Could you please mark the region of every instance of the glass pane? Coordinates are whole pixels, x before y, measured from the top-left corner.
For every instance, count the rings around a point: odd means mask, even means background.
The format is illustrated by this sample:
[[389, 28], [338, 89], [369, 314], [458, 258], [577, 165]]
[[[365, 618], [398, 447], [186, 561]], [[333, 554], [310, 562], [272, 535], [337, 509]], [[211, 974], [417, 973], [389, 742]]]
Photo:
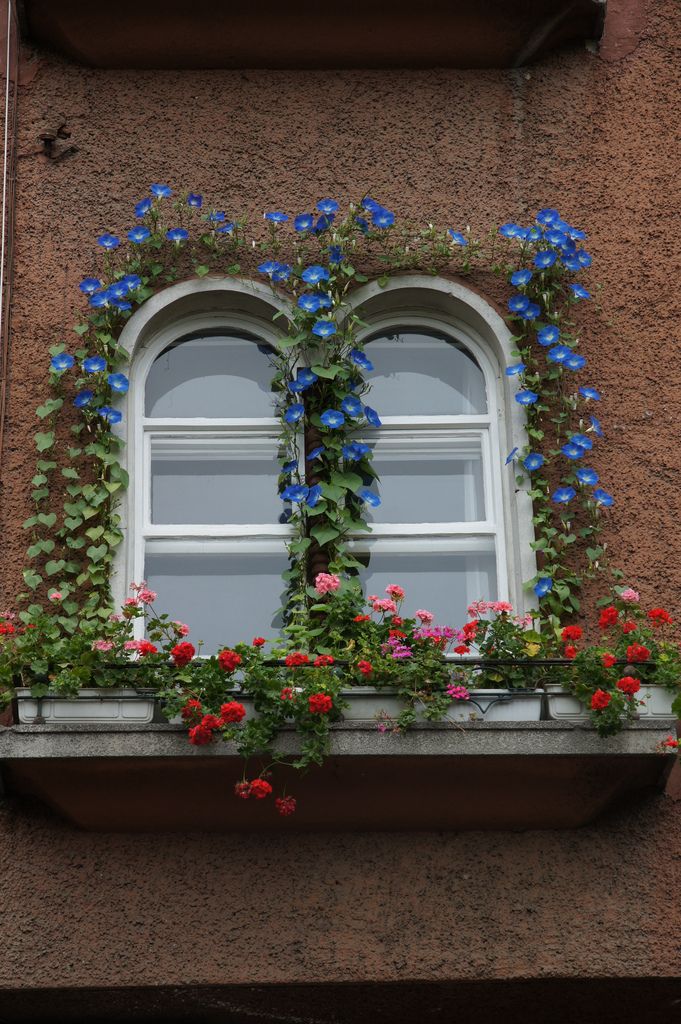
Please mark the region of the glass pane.
[[417, 609], [426, 609], [435, 614], [435, 624], [459, 627], [467, 620], [467, 606], [475, 600], [497, 600], [496, 558], [491, 543], [476, 541], [475, 546], [482, 549], [469, 552], [428, 551], [413, 553], [390, 552], [377, 548], [368, 555], [356, 554], [363, 561], [368, 557], [368, 567], [360, 574], [366, 595], [376, 594], [383, 598], [386, 585], [394, 583], [399, 584], [405, 591], [404, 609], [409, 616]]
[[262, 418], [274, 416], [270, 383], [273, 372], [270, 360], [272, 348], [254, 336], [244, 333], [232, 332], [214, 336], [206, 335], [190, 337], [173, 343], [155, 359], [147, 376], [145, 414], [150, 417]]
[[191, 629], [189, 638], [198, 649], [198, 640], [204, 640], [203, 653], [212, 654], [223, 646], [240, 642], [250, 642], [253, 637], [260, 635], [270, 639], [280, 630], [279, 609], [284, 597], [284, 585], [280, 574], [289, 566], [285, 552], [274, 554], [244, 553], [239, 555], [209, 552], [182, 554], [157, 552], [152, 550], [147, 551], [145, 574], [149, 587], [159, 595], [154, 607], [158, 613], [167, 612], [172, 619], [187, 623]]
[[255, 438], [247, 441], [236, 439], [211, 439], [188, 441], [174, 441], [153, 438], [151, 448], [151, 522], [159, 524], [210, 524], [277, 523], [284, 508], [277, 492], [277, 438]]
[[371, 389], [364, 399], [382, 416], [433, 415], [462, 415], [485, 414], [487, 410], [485, 383], [482, 371], [472, 355], [457, 341], [437, 332], [416, 328], [404, 328], [374, 336], [367, 346], [367, 354], [376, 369], [370, 376]]
[[382, 503], [378, 508], [365, 507], [369, 521], [377, 523], [461, 522], [484, 521], [485, 514], [482, 457], [479, 441], [427, 443], [416, 441], [395, 441], [392, 437], [377, 443], [372, 465], [381, 479], [370, 486], [381, 495]]

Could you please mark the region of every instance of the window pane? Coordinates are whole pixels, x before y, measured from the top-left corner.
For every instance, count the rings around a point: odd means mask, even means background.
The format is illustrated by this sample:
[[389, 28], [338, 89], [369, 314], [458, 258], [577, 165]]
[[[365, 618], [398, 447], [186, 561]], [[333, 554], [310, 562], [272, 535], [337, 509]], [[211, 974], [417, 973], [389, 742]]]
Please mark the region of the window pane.
[[404, 608], [409, 616], [417, 609], [426, 609], [434, 613], [436, 624], [460, 627], [467, 619], [467, 607], [473, 600], [497, 600], [496, 560], [491, 543], [477, 541], [473, 542], [480, 550], [467, 552], [427, 551], [415, 553], [388, 552], [378, 546], [368, 555], [356, 554], [363, 561], [368, 558], [368, 567], [360, 575], [367, 595], [376, 594], [383, 598], [386, 585], [393, 583], [401, 585], [406, 593]]
[[283, 510], [283, 504], [277, 493], [277, 438], [183, 440], [153, 439], [151, 446], [151, 522], [158, 524], [210, 524], [277, 523]]
[[415, 328], [398, 329], [378, 334], [367, 344], [367, 354], [376, 369], [370, 376], [371, 388], [365, 399], [381, 416], [486, 414], [487, 410], [485, 383], [482, 371], [472, 355], [458, 342], [438, 332]]
[[289, 566], [285, 552], [274, 554], [251, 553], [233, 554], [206, 552], [187, 554], [165, 553], [150, 547], [146, 555], [145, 576], [150, 588], [159, 593], [154, 608], [159, 613], [166, 612], [174, 619], [187, 623], [191, 629], [190, 640], [198, 647], [198, 640], [206, 641], [201, 651], [208, 654], [214, 653], [223, 646], [240, 642], [250, 642], [254, 636], [261, 635], [269, 639], [282, 628], [278, 613], [284, 597], [284, 585], [280, 574]]
[[214, 336], [206, 335], [190, 337], [173, 343], [156, 358], [147, 376], [145, 414], [150, 417], [260, 418], [274, 416], [270, 383], [273, 372], [269, 357], [273, 349], [251, 334], [231, 332]]
[[388, 436], [376, 444], [373, 466], [381, 479], [370, 486], [381, 495], [382, 503], [378, 508], [365, 507], [368, 520], [377, 523], [461, 522], [484, 521], [485, 515], [482, 456], [479, 440], [424, 442], [416, 440], [399, 440]]

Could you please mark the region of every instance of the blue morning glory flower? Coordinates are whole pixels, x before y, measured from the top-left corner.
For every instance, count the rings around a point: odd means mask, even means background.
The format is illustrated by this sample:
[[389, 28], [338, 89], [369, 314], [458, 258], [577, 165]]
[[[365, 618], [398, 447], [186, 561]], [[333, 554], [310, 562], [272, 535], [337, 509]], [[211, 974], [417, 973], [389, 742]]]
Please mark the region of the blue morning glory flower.
[[526, 295], [518, 294], [513, 296], [509, 299], [507, 304], [510, 311], [515, 312], [522, 312], [527, 309], [530, 304], [530, 300]]
[[381, 505], [381, 498], [368, 488], [362, 488], [357, 492], [357, 496], [363, 501], [373, 507], [377, 507]]
[[593, 491], [593, 497], [598, 504], [608, 508], [614, 504], [614, 497], [602, 489], [598, 488]]
[[364, 406], [364, 414], [367, 421], [370, 425], [376, 428], [381, 427], [382, 423], [378, 414], [374, 409], [368, 406]]
[[278, 211], [272, 211], [264, 214], [264, 219], [274, 223], [283, 223], [289, 220], [287, 215], [282, 212]]
[[132, 306], [130, 302], [119, 299], [114, 299], [113, 304], [118, 310], [122, 311], [126, 311], [132, 309]]
[[542, 250], [535, 255], [534, 264], [538, 269], [547, 269], [555, 264], [557, 257], [556, 253], [550, 250]]
[[277, 261], [268, 260], [260, 264], [257, 268], [258, 271], [264, 274], [271, 275], [276, 269], [278, 265]]
[[279, 283], [287, 281], [293, 268], [288, 264], [284, 263], [277, 263], [271, 277], [273, 283]]
[[550, 577], [541, 577], [534, 586], [533, 589], [538, 598], [542, 598], [552, 590], [553, 586], [553, 579]]
[[383, 208], [378, 202], [369, 196], [365, 196], [361, 202], [362, 207], [372, 213], [382, 210]]
[[525, 390], [515, 394], [515, 400], [520, 404], [526, 406], [533, 405], [538, 399], [539, 395], [529, 390]]
[[520, 363], [510, 366], [505, 369], [505, 373], [508, 377], [520, 374], [526, 369], [526, 365], [521, 362]]
[[592, 258], [590, 254], [583, 250], [578, 250], [575, 254], [576, 258], [581, 266], [587, 268], [591, 266], [592, 262]]
[[104, 248], [110, 251], [116, 248], [120, 245], [120, 239], [114, 235], [109, 233], [105, 233], [100, 236], [97, 239], [98, 244]]
[[577, 299], [587, 299], [591, 297], [589, 292], [582, 286], [573, 282], [570, 286], [574, 296]]
[[316, 205], [317, 210], [326, 215], [335, 214], [339, 209], [339, 204], [334, 200], [327, 198], [319, 201]]
[[120, 281], [118, 281], [110, 285], [107, 290], [108, 296], [113, 299], [122, 299], [126, 297], [128, 293], [128, 287]]
[[317, 221], [314, 229], [315, 233], [319, 234], [329, 229], [335, 218], [335, 214], [321, 214]]
[[563, 266], [570, 271], [577, 272], [582, 269], [580, 264], [576, 257], [569, 255], [564, 255], [562, 258]]
[[315, 383], [318, 379], [318, 376], [310, 368], [300, 368], [297, 373], [297, 379], [302, 382], [308, 387]]
[[89, 374], [101, 372], [106, 369], [106, 360], [101, 356], [93, 356], [85, 359], [82, 365], [85, 372]]
[[299, 380], [289, 381], [287, 385], [288, 390], [294, 393], [301, 393], [306, 390], [308, 385]]
[[121, 279], [121, 283], [125, 286], [128, 292], [134, 291], [140, 287], [142, 283], [141, 278], [137, 275], [126, 275]]
[[545, 233], [546, 238], [552, 245], [561, 246], [565, 244], [567, 240], [566, 234], [562, 231], [552, 228]]
[[507, 456], [505, 460], [505, 465], [507, 465], [513, 461], [518, 451], [518, 447], [514, 447], [511, 451]]
[[127, 236], [128, 240], [134, 244], [141, 244], [149, 238], [151, 234], [150, 230], [144, 226], [138, 226], [128, 231]]
[[166, 198], [172, 196], [172, 191], [169, 186], [157, 183], [150, 186], [150, 192], [158, 198]]
[[562, 345], [557, 345], [550, 349], [547, 354], [547, 359], [556, 363], [563, 363], [572, 355], [572, 351], [568, 346]]
[[188, 239], [189, 233], [186, 229], [178, 228], [167, 230], [166, 238], [171, 241], [176, 243]]
[[531, 226], [525, 233], [524, 237], [528, 240], [533, 241], [539, 241], [543, 236], [541, 229], [535, 226]]
[[201, 208], [203, 204], [203, 199], [202, 195], [193, 193], [189, 193], [187, 196], [187, 205], [193, 208]]
[[96, 293], [90, 296], [89, 301], [89, 305], [93, 308], [102, 308], [109, 305], [109, 299], [108, 290], [104, 290], [104, 291]]
[[560, 332], [557, 326], [546, 326], [537, 333], [537, 340], [539, 344], [546, 347], [555, 344], [558, 340], [560, 336]]
[[329, 248], [328, 257], [330, 265], [337, 265], [341, 263], [343, 258], [342, 248], [336, 245]]
[[362, 351], [356, 349], [352, 349], [349, 354], [349, 357], [354, 364], [367, 371], [373, 371], [374, 366]]
[[369, 230], [369, 226], [367, 220], [364, 218], [357, 216], [355, 218], [355, 222], [363, 234], [367, 234]]
[[102, 283], [100, 280], [93, 278], [86, 278], [80, 282], [79, 287], [80, 291], [87, 295], [91, 295], [101, 287]]
[[152, 200], [147, 197], [139, 201], [135, 206], [134, 210], [135, 216], [139, 217], [143, 217], [148, 213], [152, 206]]
[[332, 297], [328, 294], [323, 292], [318, 294], [320, 308], [324, 309], [331, 308], [333, 304]]
[[567, 368], [573, 371], [581, 370], [586, 364], [587, 360], [583, 355], [573, 352], [569, 357], [565, 359], [564, 364]]
[[589, 387], [581, 387], [578, 389], [580, 395], [587, 399], [590, 399], [598, 401], [601, 397], [600, 393], [596, 389]]
[[533, 272], [527, 269], [522, 269], [515, 272], [511, 275], [510, 282], [514, 287], [522, 287], [527, 285], [532, 278]]
[[561, 447], [561, 452], [568, 458], [572, 460], [582, 459], [586, 451], [578, 445], [568, 442]]
[[468, 241], [464, 235], [451, 229], [448, 229], [448, 233], [454, 243], [463, 246], [468, 246]]
[[90, 390], [85, 389], [77, 393], [73, 401], [73, 405], [77, 408], [82, 408], [90, 404], [95, 394]]
[[129, 382], [127, 377], [121, 373], [117, 373], [115, 374], [110, 374], [107, 379], [110, 387], [115, 391], [121, 393], [127, 392], [129, 388]]
[[591, 428], [597, 437], [604, 437], [602, 426], [599, 420], [595, 417], [591, 415], [590, 420], [591, 424]]
[[302, 273], [302, 280], [309, 284], [317, 285], [320, 281], [329, 279], [329, 272], [323, 267], [316, 264], [305, 269]]
[[295, 217], [293, 223], [294, 229], [298, 232], [304, 232], [312, 230], [314, 226], [314, 216], [311, 214], [302, 214]]
[[282, 473], [286, 474], [290, 474], [296, 470], [298, 465], [296, 458], [285, 463], [282, 467]]
[[305, 409], [304, 405], [296, 403], [287, 407], [284, 416], [285, 421], [289, 423], [297, 423], [302, 417], [304, 415]]
[[65, 352], [52, 357], [50, 365], [55, 372], [61, 373], [71, 368], [75, 364], [75, 360], [73, 356]]
[[234, 231], [235, 225], [232, 221], [221, 226], [216, 229], [216, 233], [226, 234], [230, 234]]
[[370, 452], [370, 446], [361, 442], [353, 442], [349, 444], [342, 446], [342, 454], [344, 459], [351, 462], [358, 461]]
[[528, 307], [519, 314], [520, 318], [529, 321], [536, 319], [541, 314], [540, 306], [534, 303], [530, 303]]
[[324, 320], [317, 320], [312, 329], [312, 333], [321, 338], [327, 338], [337, 333], [337, 329], [336, 324], [332, 321]]
[[315, 507], [322, 495], [322, 489], [321, 485], [317, 484], [310, 487], [308, 492], [307, 503], [308, 507]]
[[323, 424], [332, 429], [340, 428], [345, 422], [345, 418], [342, 412], [333, 409], [329, 409], [321, 414], [320, 419]]
[[571, 239], [576, 240], [582, 240], [586, 239], [586, 233], [573, 227], [568, 227], [568, 232]]
[[395, 216], [392, 212], [382, 208], [379, 209], [372, 212], [371, 221], [373, 226], [382, 229], [386, 229], [392, 226], [395, 220]]
[[122, 419], [122, 414], [120, 411], [108, 406], [102, 406], [97, 410], [99, 415], [104, 419], [111, 424], [118, 424]]
[[557, 210], [550, 208], [542, 208], [537, 214], [535, 218], [538, 223], [547, 226], [553, 224], [553, 222], [560, 219], [560, 216]]
[[209, 214], [208, 221], [214, 223], [220, 223], [226, 219], [226, 215], [224, 211], [213, 211]]
[[302, 294], [299, 298], [297, 303], [298, 307], [309, 313], [316, 313], [321, 307], [320, 295], [316, 294]]
[[523, 465], [528, 472], [534, 471], [542, 467], [545, 461], [544, 456], [539, 453], [532, 453], [532, 452], [527, 455], [523, 461]]
[[282, 500], [300, 503], [304, 502], [307, 498], [309, 493], [309, 489], [307, 486], [298, 484], [299, 485], [290, 485], [281, 492], [280, 497]]
[[509, 238], [517, 237], [521, 229], [517, 224], [511, 223], [504, 223], [499, 229], [499, 233], [503, 236]]
[[592, 440], [586, 434], [574, 434], [570, 439], [571, 443], [575, 444], [586, 450], [591, 450], [593, 446]]
[[576, 493], [575, 488], [566, 486], [556, 489], [552, 495], [552, 499], [555, 503], [562, 504], [567, 504], [575, 497]]
[[341, 403], [341, 408], [345, 414], [355, 418], [361, 416], [363, 408], [359, 399], [353, 396], [346, 396]]
[[580, 484], [592, 486], [599, 482], [599, 476], [597, 472], [590, 468], [581, 468], [576, 470], [576, 476]]
[[326, 450], [324, 446], [319, 446], [313, 449], [306, 457], [306, 461], [312, 461], [316, 459]]

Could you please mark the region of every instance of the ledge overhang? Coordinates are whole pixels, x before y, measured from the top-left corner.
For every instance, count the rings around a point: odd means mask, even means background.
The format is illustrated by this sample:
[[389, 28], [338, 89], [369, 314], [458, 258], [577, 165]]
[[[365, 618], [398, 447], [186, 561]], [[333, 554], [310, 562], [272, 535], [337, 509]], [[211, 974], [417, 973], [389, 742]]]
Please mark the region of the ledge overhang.
[[326, 6], [302, 0], [293, 7], [269, 0], [246, 3], [211, 0], [120, 0], [115, 4], [93, 4], [86, 0], [17, 0], [24, 41], [52, 50], [79, 64], [100, 68], [179, 69], [241, 68], [302, 69], [414, 67], [508, 68], [535, 62], [556, 49], [601, 39], [607, 0], [438, 0], [417, 4], [397, 0], [389, 5], [370, 0], [358, 8], [352, 5]]
[[[662, 790], [676, 758], [673, 752], [658, 754], [656, 748], [675, 728], [673, 719], [636, 723], [604, 741], [587, 725], [557, 722], [469, 723], [460, 726], [420, 725], [404, 735], [379, 734], [373, 723], [344, 723], [333, 727], [328, 761], [304, 775], [280, 766], [275, 775], [299, 801], [297, 814], [288, 819], [277, 818], [269, 801], [238, 801], [230, 792], [242, 774], [242, 762], [231, 744], [220, 742], [200, 749], [189, 745], [183, 727], [168, 725], [21, 725], [0, 729], [0, 765], [6, 794], [37, 797], [75, 825], [88, 830], [136, 832], [177, 831], [329, 830], [498, 829], [569, 828], [584, 825], [630, 798]], [[279, 751], [296, 754], [296, 734], [287, 731], [278, 740]]]

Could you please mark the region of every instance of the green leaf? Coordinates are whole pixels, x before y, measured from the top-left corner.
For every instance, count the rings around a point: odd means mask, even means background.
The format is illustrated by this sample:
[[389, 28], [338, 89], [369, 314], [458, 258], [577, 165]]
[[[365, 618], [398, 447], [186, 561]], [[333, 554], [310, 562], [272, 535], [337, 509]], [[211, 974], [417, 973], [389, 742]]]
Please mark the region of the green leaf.
[[345, 493], [345, 489], [336, 485], [327, 483], [321, 483], [323, 496], [337, 504], [341, 501]]
[[85, 506], [81, 513], [84, 519], [88, 519], [91, 518], [97, 514], [98, 510], [96, 507], [89, 506]]
[[341, 533], [334, 527], [324, 524], [320, 524], [313, 527], [310, 532], [312, 537], [317, 541], [320, 546], [323, 546], [336, 539]]
[[97, 540], [103, 535], [105, 528], [101, 525], [97, 526], [88, 528], [85, 532], [86, 536], [93, 542]]
[[66, 543], [68, 547], [74, 550], [79, 550], [85, 545], [86, 541], [84, 537], [72, 537], [68, 536], [70, 537], [66, 537]]
[[34, 435], [34, 437], [37, 449], [41, 452], [50, 449], [54, 444], [55, 436], [54, 432], [39, 432]]
[[67, 468], [62, 468], [61, 472], [62, 476], [68, 479], [78, 480], [79, 476], [78, 472], [72, 467], [65, 467]]
[[64, 520], [65, 527], [69, 530], [74, 531], [80, 527], [83, 523], [83, 519], [79, 517], [66, 517]]
[[49, 399], [41, 406], [36, 409], [36, 414], [39, 418], [43, 419], [60, 409], [63, 405], [63, 399], [60, 398], [56, 399]]
[[74, 332], [80, 336], [82, 336], [87, 332], [89, 328], [89, 324], [80, 324], [73, 327]]
[[320, 377], [327, 379], [334, 379], [343, 368], [342, 366], [336, 365], [332, 365], [328, 367], [325, 367], [319, 364], [316, 364], [311, 367], [312, 371]]
[[47, 527], [50, 528], [54, 526], [57, 520], [57, 517], [55, 513], [41, 513], [36, 517], [38, 522]]
[[88, 547], [86, 553], [92, 562], [96, 563], [102, 560], [108, 552], [108, 547], [105, 543], [98, 546], [92, 545]]
[[195, 267], [195, 272], [198, 277], [203, 277], [207, 275], [210, 271], [210, 267], [206, 265], [200, 265]]
[[50, 576], [62, 571], [65, 565], [65, 561], [62, 559], [59, 560], [49, 560], [45, 565], [45, 571], [49, 577]]
[[48, 478], [42, 474], [36, 474], [32, 479], [31, 483], [37, 487], [47, 482]]
[[42, 581], [42, 577], [37, 573], [29, 569], [22, 572], [24, 583], [34, 591]]
[[354, 492], [361, 487], [363, 483], [362, 479], [359, 475], [349, 471], [340, 472], [336, 471], [331, 473], [331, 482], [347, 490]]

